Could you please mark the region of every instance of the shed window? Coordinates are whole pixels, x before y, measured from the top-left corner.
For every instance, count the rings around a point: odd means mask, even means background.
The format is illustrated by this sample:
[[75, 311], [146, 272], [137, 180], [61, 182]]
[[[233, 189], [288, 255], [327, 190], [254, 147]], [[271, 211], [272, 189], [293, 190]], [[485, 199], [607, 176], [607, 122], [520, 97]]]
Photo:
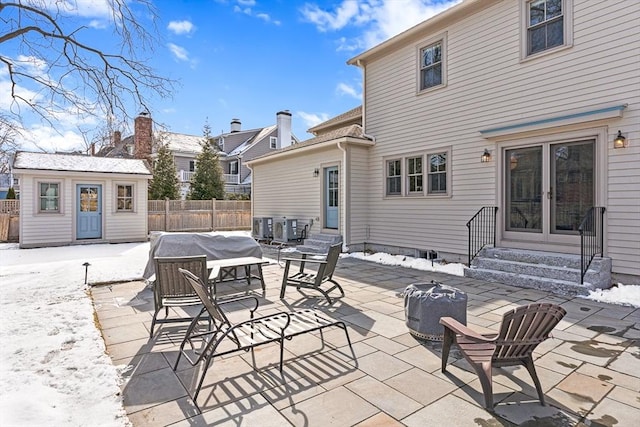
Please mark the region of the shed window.
[[43, 183], [39, 183], [39, 211], [49, 213], [60, 213], [60, 183]]
[[134, 206], [133, 199], [133, 185], [117, 185], [117, 211], [133, 211]]

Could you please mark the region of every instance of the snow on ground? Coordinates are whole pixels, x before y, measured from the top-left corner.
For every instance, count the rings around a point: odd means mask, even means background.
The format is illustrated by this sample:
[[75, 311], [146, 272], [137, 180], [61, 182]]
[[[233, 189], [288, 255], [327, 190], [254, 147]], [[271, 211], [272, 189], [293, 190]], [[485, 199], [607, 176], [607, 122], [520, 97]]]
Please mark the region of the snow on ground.
[[[141, 279], [148, 257], [150, 243], [102, 244], [19, 250], [15, 244], [0, 244], [0, 277], [2, 289], [0, 295], [0, 426], [90, 426], [121, 427], [130, 425], [123, 408], [120, 393], [118, 371], [106, 355], [103, 340], [93, 321], [93, 308], [85, 283], [85, 262], [89, 263], [87, 280], [89, 284], [135, 280]], [[463, 276], [463, 266], [459, 264], [433, 264], [427, 260], [379, 253], [373, 254], [354, 253], [342, 255], [375, 262]], [[620, 284], [610, 290], [594, 292], [588, 297], [595, 300], [640, 306], [640, 286], [627, 286]]]

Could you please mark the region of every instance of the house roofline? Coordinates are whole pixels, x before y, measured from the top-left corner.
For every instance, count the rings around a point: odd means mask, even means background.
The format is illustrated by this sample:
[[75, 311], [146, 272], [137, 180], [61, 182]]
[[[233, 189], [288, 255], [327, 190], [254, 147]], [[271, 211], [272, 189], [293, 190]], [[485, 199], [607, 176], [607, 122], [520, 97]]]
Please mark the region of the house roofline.
[[363, 63], [375, 56], [383, 55], [391, 50], [396, 49], [399, 45], [403, 45], [412, 41], [416, 41], [422, 38], [427, 34], [440, 31], [447, 26], [466, 17], [476, 13], [481, 10], [489, 7], [504, 0], [463, 0], [462, 2], [424, 21], [385, 41], [348, 60], [346, 64], [361, 67]]
[[318, 149], [326, 148], [341, 143], [345, 143], [350, 145], [369, 146], [375, 145], [375, 142], [368, 139], [346, 136], [341, 137], [303, 146], [299, 146], [294, 148], [268, 154], [245, 162], [245, 165], [252, 167], [256, 164], [299, 154]]

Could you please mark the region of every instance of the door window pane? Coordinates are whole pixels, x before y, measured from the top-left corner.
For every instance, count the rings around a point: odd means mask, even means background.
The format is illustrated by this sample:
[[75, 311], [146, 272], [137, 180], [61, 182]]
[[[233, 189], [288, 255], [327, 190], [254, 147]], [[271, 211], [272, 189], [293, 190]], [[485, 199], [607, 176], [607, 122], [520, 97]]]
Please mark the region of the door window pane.
[[579, 226], [588, 209], [594, 206], [594, 141], [582, 141], [577, 143], [561, 144], [551, 146], [552, 184], [551, 192], [552, 208], [552, 214], [551, 218], [552, 224], [551, 232], [561, 234], [577, 234]]
[[507, 189], [506, 229], [512, 231], [542, 232], [542, 226], [542, 147], [533, 147], [505, 151], [507, 178]]

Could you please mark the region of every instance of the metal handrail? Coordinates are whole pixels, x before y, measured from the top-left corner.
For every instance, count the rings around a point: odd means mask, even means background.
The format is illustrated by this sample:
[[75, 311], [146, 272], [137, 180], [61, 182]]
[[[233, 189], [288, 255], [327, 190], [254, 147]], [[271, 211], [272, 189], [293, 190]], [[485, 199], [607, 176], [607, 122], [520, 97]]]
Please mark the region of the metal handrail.
[[578, 229], [580, 235], [581, 255], [581, 284], [583, 284], [586, 273], [594, 257], [599, 253], [601, 258], [603, 255], [603, 221], [606, 207], [591, 207], [587, 212]]
[[468, 230], [468, 264], [470, 267], [472, 261], [484, 247], [491, 244], [495, 247], [496, 235], [496, 219], [498, 208], [497, 206], [484, 206], [466, 223]]

